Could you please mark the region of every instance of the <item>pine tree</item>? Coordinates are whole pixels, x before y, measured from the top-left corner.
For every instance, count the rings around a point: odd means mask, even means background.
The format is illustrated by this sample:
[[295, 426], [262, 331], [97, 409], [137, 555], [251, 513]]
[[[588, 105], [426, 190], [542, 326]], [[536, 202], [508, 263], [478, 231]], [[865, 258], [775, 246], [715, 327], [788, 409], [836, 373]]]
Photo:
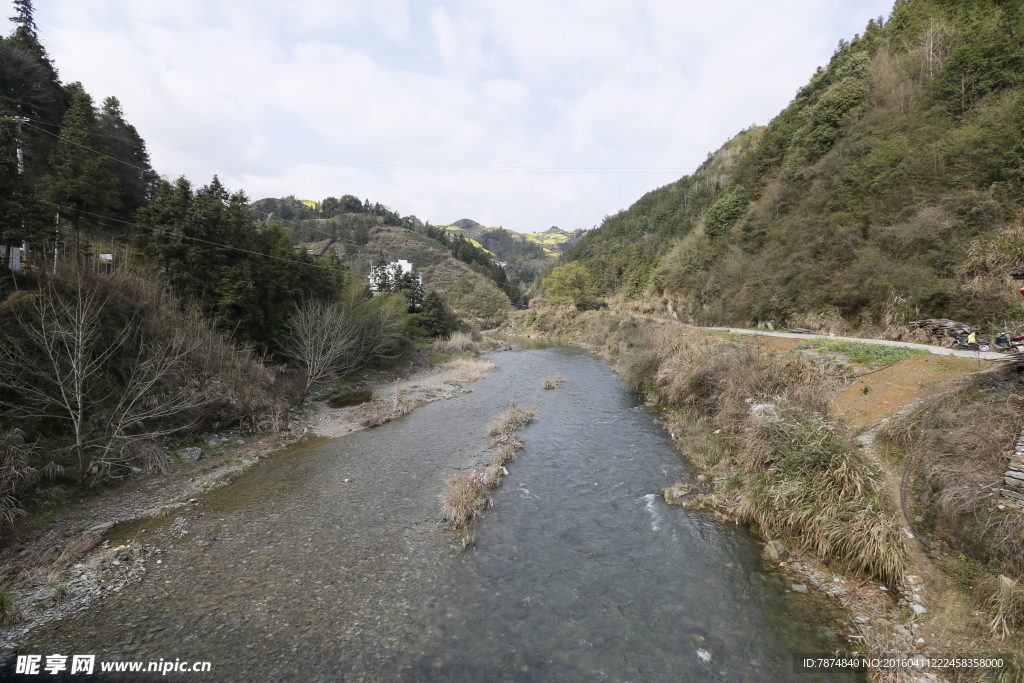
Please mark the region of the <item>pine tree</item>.
[[39, 59], [45, 66], [49, 72], [50, 80], [57, 81], [57, 73], [38, 36], [38, 30], [34, 20], [34, 11], [32, 0], [13, 0], [16, 16], [10, 17], [10, 21], [15, 24], [15, 28], [11, 35], [10, 39], [26, 49]]
[[118, 180], [111, 170], [111, 160], [93, 151], [102, 145], [97, 137], [97, 123], [92, 99], [79, 85], [75, 84], [72, 103], [62, 121], [64, 129], [56, 150], [50, 159], [53, 174], [46, 179], [46, 194], [48, 199], [58, 206], [57, 212], [78, 231], [97, 221], [95, 214], [104, 215], [111, 207], [111, 200], [116, 196]]
[[442, 297], [437, 290], [432, 290], [424, 297], [420, 314], [423, 320], [424, 327], [430, 335], [436, 337], [449, 335], [456, 328], [456, 322], [453, 315], [449, 311]]
[[126, 219], [130, 219], [136, 210], [150, 201], [155, 195], [159, 180], [158, 174], [151, 168], [149, 155], [145, 142], [134, 127], [124, 119], [119, 100], [112, 96], [105, 99], [98, 121], [99, 129], [103, 132], [106, 149], [112, 156], [126, 163], [113, 163], [111, 169], [118, 180], [120, 191], [116, 204], [117, 214]]

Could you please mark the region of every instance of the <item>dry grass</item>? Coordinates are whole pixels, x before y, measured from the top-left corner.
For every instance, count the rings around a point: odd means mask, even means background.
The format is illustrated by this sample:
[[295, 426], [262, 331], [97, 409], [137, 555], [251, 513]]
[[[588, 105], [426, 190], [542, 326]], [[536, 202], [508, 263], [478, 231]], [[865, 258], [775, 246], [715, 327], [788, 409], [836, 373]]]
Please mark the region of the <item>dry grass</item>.
[[501, 450], [496, 458], [492, 462], [493, 465], [506, 466], [514, 460], [516, 452], [525, 447], [524, 443], [516, 437], [511, 437]]
[[368, 415], [359, 421], [360, 426], [371, 427], [379, 426], [396, 418], [407, 414], [413, 410], [417, 404], [406, 396], [396, 385], [393, 397], [391, 401], [376, 405]]
[[791, 328], [803, 328], [818, 332], [843, 336], [853, 336], [854, 328], [841, 315], [838, 310], [833, 308], [824, 310], [817, 313], [804, 313], [791, 315], [787, 320], [787, 326]]
[[983, 579], [978, 581], [973, 590], [972, 596], [976, 602], [986, 608], [991, 618], [987, 625], [993, 635], [1001, 640], [1007, 639], [1022, 627], [1024, 627], [1024, 588], [1016, 584], [1010, 585], [1004, 584], [999, 577], [988, 574]]
[[72, 561], [98, 545], [101, 541], [100, 535], [95, 533], [86, 533], [77, 537], [65, 539], [51, 538], [34, 543], [23, 553], [16, 553], [11, 549], [6, 550], [0, 557], [0, 591], [6, 591], [10, 588], [26, 581], [34, 581], [47, 576], [57, 569], [61, 569]]
[[43, 472], [33, 466], [34, 456], [37, 450], [34, 445], [25, 443], [21, 430], [11, 429], [0, 435], [0, 528], [13, 526], [17, 517], [25, 514], [23, 506], [24, 500], [34, 492]]
[[548, 390], [556, 389], [560, 384], [565, 382], [566, 380], [563, 376], [559, 374], [552, 378], [546, 378], [544, 381], [544, 388]]
[[0, 626], [10, 626], [20, 623], [24, 618], [20, 611], [18, 611], [14, 603], [14, 599], [9, 593], [0, 593]]
[[465, 547], [473, 544], [472, 525], [486, 507], [491, 506], [491, 501], [484, 488], [483, 476], [477, 473], [468, 471], [459, 471], [449, 479], [441, 496], [442, 515], [449, 529], [462, 537]]
[[151, 441], [142, 441], [129, 444], [125, 452], [128, 464], [140, 468], [144, 472], [166, 474], [170, 472], [168, 451], [158, 443]]
[[480, 353], [480, 346], [473, 340], [472, 335], [464, 332], [456, 332], [451, 334], [448, 338], [439, 338], [434, 341], [433, 348], [435, 352], [447, 354], [468, 352], [475, 353]]
[[922, 532], [942, 531], [993, 553], [1009, 574], [1024, 574], [1024, 515], [995, 507], [997, 492], [1015, 442], [1024, 430], [1024, 383], [1012, 370], [997, 373], [983, 373], [938, 391], [906, 416], [887, 423], [879, 432], [880, 441], [889, 447], [893, 456], [909, 454], [916, 448], [920, 458], [913, 499], [923, 515]]
[[444, 354], [469, 353], [476, 355], [493, 349], [501, 345], [497, 340], [484, 338], [478, 334], [472, 334], [464, 332], [455, 332], [447, 338], [439, 338], [434, 341], [433, 348], [434, 352]]
[[483, 473], [467, 470], [458, 472], [449, 479], [440, 497], [443, 518], [451, 531], [462, 538], [464, 548], [474, 544], [473, 525], [484, 509], [494, 504], [488, 492], [500, 486], [502, 479], [509, 473], [506, 467], [515, 457], [515, 453], [524, 447], [523, 442], [511, 433], [532, 421], [536, 415], [536, 408], [521, 409], [513, 400], [503, 414], [488, 427], [488, 435], [492, 437], [492, 445], [502, 445], [501, 451], [485, 466]]
[[509, 406], [497, 419], [488, 425], [488, 434], [496, 444], [505, 444], [509, 442], [512, 433], [533, 421], [536, 417], [536, 407], [521, 408], [515, 401], [510, 401]]
[[448, 376], [443, 382], [450, 384], [467, 384], [477, 381], [496, 368], [495, 364], [474, 358], [457, 358], [443, 364], [443, 368], [447, 371]]

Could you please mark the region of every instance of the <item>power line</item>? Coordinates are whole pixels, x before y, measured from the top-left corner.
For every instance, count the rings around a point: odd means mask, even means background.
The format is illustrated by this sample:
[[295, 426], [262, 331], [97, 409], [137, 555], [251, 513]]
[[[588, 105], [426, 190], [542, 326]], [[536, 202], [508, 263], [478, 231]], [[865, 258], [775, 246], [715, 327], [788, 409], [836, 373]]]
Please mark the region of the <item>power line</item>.
[[289, 263], [304, 265], [336, 273], [336, 269], [330, 268], [292, 259], [281, 257], [245, 249], [179, 233], [119, 219], [69, 207], [45, 200], [40, 200], [41, 202], [58, 208], [76, 212], [96, 218], [112, 221], [126, 225], [141, 228], [155, 232], [170, 235], [249, 254], [282, 261]]
[[140, 167], [89, 147], [64, 136], [56, 134], [33, 125], [26, 123], [25, 125], [29, 127], [75, 145], [104, 157], [144, 172], [148, 172], [154, 170]]
[[[387, 170], [443, 171], [460, 172], [528, 173], [551, 174], [674, 174], [695, 171], [695, 167], [579, 167], [531, 166], [488, 166], [403, 163], [331, 160], [256, 154], [161, 143], [147, 142], [147, 146], [156, 146], [228, 157], [287, 163]], [[111, 135], [96, 134], [103, 137], [131, 142], [138, 141]], [[33, 119], [37, 123], [64, 128], [68, 127]], [[36, 129], [51, 135], [55, 134], [36, 127]]]
[[[221, 244], [151, 227], [64, 206], [43, 200], [46, 204], [99, 218], [168, 234], [177, 235], [200, 242], [257, 255], [261, 255], [291, 263], [304, 263], [302, 262], [246, 250], [228, 245]], [[58, 138], [86, 150], [144, 172], [153, 169], [146, 169], [98, 151], [69, 138], [56, 134], [26, 123], [30, 127]], [[364, 246], [354, 241], [297, 223], [300, 228], [307, 229], [326, 235], [332, 239], [349, 242], [358, 246]], [[503, 284], [487, 276], [477, 273], [477, 275], [496, 284], [500, 288], [516, 285], [507, 282]], [[268, 216], [272, 215], [249, 208], [250, 212], [263, 214]], [[312, 264], [303, 264], [327, 270], [336, 271]], [[285, 219], [279, 219], [283, 222], [293, 222]], [[373, 250], [368, 250], [371, 254]]]
[[[87, 211], [76, 209], [45, 200], [39, 200], [43, 203], [69, 211], [75, 211], [95, 218], [112, 221], [130, 226], [149, 230], [153, 232], [170, 235], [202, 243], [248, 254], [281, 261], [292, 264], [302, 265], [335, 273], [339, 272], [338, 270], [294, 259], [286, 258], [245, 249], [171, 231], [157, 228], [138, 223], [123, 220]], [[480, 277], [490, 281], [501, 287], [500, 283], [484, 275], [473, 272]], [[510, 303], [507, 299], [503, 301], [491, 298], [489, 300], [506, 304]], [[439, 266], [444, 266], [444, 264], [435, 264]]]

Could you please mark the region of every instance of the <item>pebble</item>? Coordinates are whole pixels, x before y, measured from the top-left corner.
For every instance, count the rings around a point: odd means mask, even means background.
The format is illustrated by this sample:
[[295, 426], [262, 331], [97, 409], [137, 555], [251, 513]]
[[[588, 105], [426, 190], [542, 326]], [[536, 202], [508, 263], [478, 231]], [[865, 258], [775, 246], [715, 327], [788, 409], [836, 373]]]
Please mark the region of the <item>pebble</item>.
[[871, 622], [871, 618], [866, 616], [858, 616], [854, 618], [854, 621], [861, 624], [866, 624]]
[[805, 593], [805, 594], [809, 592], [807, 586], [802, 584], [791, 584], [791, 591], [798, 593]]
[[916, 602], [911, 604], [910, 606], [915, 615], [919, 616], [927, 613], [927, 609], [923, 606]]

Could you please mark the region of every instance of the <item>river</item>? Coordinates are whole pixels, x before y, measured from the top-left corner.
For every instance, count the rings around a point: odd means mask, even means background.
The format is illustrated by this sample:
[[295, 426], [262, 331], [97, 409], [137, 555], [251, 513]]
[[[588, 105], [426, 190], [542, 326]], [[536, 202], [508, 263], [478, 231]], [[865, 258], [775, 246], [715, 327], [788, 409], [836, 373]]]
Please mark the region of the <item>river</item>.
[[[721, 522], [709, 514], [668, 507], [656, 494], [662, 486], [694, 479], [653, 415], [622, 387], [606, 362], [578, 347], [539, 347], [489, 355], [499, 367], [464, 396], [427, 405], [385, 426], [291, 449], [273, 457], [178, 514], [119, 525], [109, 533], [112, 542], [156, 543], [165, 550], [149, 560], [147, 579], [84, 611], [37, 630], [22, 652], [94, 653], [98, 660], [210, 661], [212, 673], [181, 680], [285, 681], [792, 681], [791, 654], [839, 648], [829, 616], [815, 595], [793, 594], [783, 576], [761, 569], [758, 543], [741, 527]], [[439, 524], [438, 494], [453, 467], [469, 467], [487, 454], [485, 427], [511, 400], [538, 407], [538, 419], [519, 433], [525, 444], [476, 531], [476, 546], [462, 552]], [[557, 390], [543, 390], [543, 379], [559, 374], [567, 379]]]

